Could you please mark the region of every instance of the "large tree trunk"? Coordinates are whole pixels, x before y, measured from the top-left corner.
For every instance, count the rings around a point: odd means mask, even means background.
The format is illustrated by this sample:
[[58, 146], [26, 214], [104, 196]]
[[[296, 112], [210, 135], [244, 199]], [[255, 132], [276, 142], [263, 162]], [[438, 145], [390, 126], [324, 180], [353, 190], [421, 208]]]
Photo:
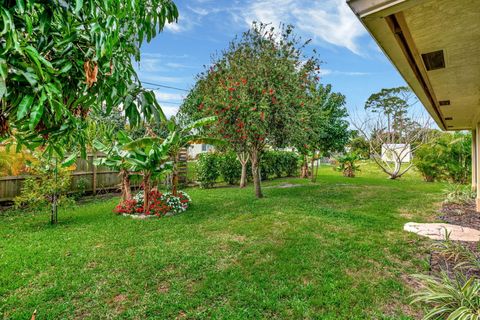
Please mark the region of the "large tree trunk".
[[253, 150], [250, 156], [252, 165], [252, 171], [254, 186], [255, 192], [255, 196], [258, 198], [262, 198], [263, 196], [261, 188], [260, 165], [259, 167], [259, 154], [258, 150]]
[[146, 172], [143, 173], [144, 193], [144, 214], [146, 214], [148, 213], [149, 203], [150, 183], [150, 178], [151, 174]]
[[121, 184], [122, 198], [124, 201], [127, 200], [131, 200], [132, 196], [131, 195], [131, 189], [130, 185], [129, 174], [128, 170], [124, 169], [121, 169], [120, 172], [121, 180]]
[[247, 183], [247, 165], [249, 160], [249, 156], [248, 153], [244, 152], [241, 152], [237, 154], [237, 156], [240, 162], [242, 167], [240, 183], [240, 188], [242, 188], [246, 187]]

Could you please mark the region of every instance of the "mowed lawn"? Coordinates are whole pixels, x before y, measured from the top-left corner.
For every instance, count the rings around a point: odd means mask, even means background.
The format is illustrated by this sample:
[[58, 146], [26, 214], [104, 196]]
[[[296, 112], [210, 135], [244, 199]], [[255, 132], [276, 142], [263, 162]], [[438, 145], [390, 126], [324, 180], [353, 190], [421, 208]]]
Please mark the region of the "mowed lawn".
[[[322, 168], [316, 184], [300, 179], [281, 179], [264, 183], [265, 199], [255, 200], [252, 188], [187, 189], [194, 201], [190, 211], [175, 217], [141, 221], [115, 215], [111, 210], [119, 199], [101, 200], [59, 212], [59, 226], [48, 225], [48, 214], [0, 215], [0, 311], [4, 319], [28, 319], [37, 309], [37, 319], [273, 319], [412, 319], [419, 310], [408, 306], [410, 292], [407, 275], [428, 270], [427, 241], [401, 231], [406, 221], [427, 221], [435, 218], [444, 185], [424, 182], [414, 173], [399, 181], [391, 181], [371, 166], [364, 166], [356, 179], [345, 178], [328, 167]], [[278, 188], [285, 183], [301, 186]]]

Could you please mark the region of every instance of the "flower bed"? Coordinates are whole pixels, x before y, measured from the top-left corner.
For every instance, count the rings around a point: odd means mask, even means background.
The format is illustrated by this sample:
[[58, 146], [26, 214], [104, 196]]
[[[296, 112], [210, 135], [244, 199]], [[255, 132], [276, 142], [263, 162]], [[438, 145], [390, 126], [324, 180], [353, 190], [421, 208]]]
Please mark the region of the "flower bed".
[[170, 192], [163, 193], [157, 190], [152, 190], [150, 193], [148, 210], [145, 210], [144, 205], [144, 195], [143, 191], [139, 191], [131, 200], [126, 200], [121, 202], [115, 207], [114, 212], [125, 215], [148, 216], [156, 216], [158, 217], [174, 215], [183, 212], [187, 210], [191, 201], [190, 195], [182, 191], [178, 191], [176, 197]]

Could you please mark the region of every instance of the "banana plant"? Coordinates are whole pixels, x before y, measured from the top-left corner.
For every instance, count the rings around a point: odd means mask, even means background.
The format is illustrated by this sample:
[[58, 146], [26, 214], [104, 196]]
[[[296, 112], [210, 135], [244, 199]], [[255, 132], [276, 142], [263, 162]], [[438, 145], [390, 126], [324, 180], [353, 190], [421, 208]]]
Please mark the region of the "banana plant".
[[172, 160], [172, 194], [176, 196], [178, 187], [178, 157], [180, 150], [188, 146], [193, 143], [204, 143], [216, 145], [224, 144], [224, 141], [219, 139], [211, 138], [197, 133], [199, 128], [209, 125], [217, 121], [217, 117], [206, 117], [192, 122], [184, 126], [177, 123], [175, 117], [172, 117], [167, 124], [168, 131], [169, 133], [167, 138], [169, 146], [168, 154]]
[[120, 131], [115, 134], [111, 131], [107, 131], [105, 135], [106, 144], [97, 139], [93, 140], [93, 148], [105, 154], [105, 157], [96, 159], [94, 163], [96, 165], [100, 165], [119, 170], [121, 179], [122, 200], [131, 200], [130, 174], [132, 167], [130, 161], [127, 160], [135, 157], [134, 152], [124, 149], [124, 146], [134, 141], [123, 131]]
[[144, 213], [148, 212], [149, 202], [149, 194], [151, 190], [151, 180], [172, 168], [172, 164], [170, 160], [169, 152], [172, 144], [170, 135], [165, 140], [157, 137], [146, 137], [134, 140], [124, 145], [122, 149], [132, 155], [125, 159], [131, 169], [131, 170], [141, 172], [143, 177], [144, 195]]

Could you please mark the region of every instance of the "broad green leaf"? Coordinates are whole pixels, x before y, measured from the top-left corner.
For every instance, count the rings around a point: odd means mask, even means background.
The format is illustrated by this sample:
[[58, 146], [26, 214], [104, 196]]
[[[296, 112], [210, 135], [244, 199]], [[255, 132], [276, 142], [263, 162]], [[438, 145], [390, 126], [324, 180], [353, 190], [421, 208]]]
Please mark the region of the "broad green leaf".
[[69, 71], [72, 67], [73, 66], [71, 62], [66, 63], [60, 70], [59, 73], [65, 73]]
[[1, 99], [6, 95], [7, 91], [5, 80], [4, 78], [0, 77], [0, 99]]
[[33, 130], [39, 122], [43, 114], [44, 110], [44, 103], [47, 98], [44, 91], [42, 91], [42, 94], [39, 102], [34, 106], [30, 116], [29, 126], [30, 130]]
[[79, 13], [83, 6], [83, 0], [76, 0], [76, 3], [74, 13], [77, 14]]
[[75, 152], [69, 155], [62, 163], [62, 167], [68, 167], [74, 164], [78, 156], [79, 155]]
[[30, 95], [25, 95], [19, 105], [17, 111], [17, 117], [19, 120], [23, 119], [28, 112], [29, 111], [34, 99], [34, 97]]

